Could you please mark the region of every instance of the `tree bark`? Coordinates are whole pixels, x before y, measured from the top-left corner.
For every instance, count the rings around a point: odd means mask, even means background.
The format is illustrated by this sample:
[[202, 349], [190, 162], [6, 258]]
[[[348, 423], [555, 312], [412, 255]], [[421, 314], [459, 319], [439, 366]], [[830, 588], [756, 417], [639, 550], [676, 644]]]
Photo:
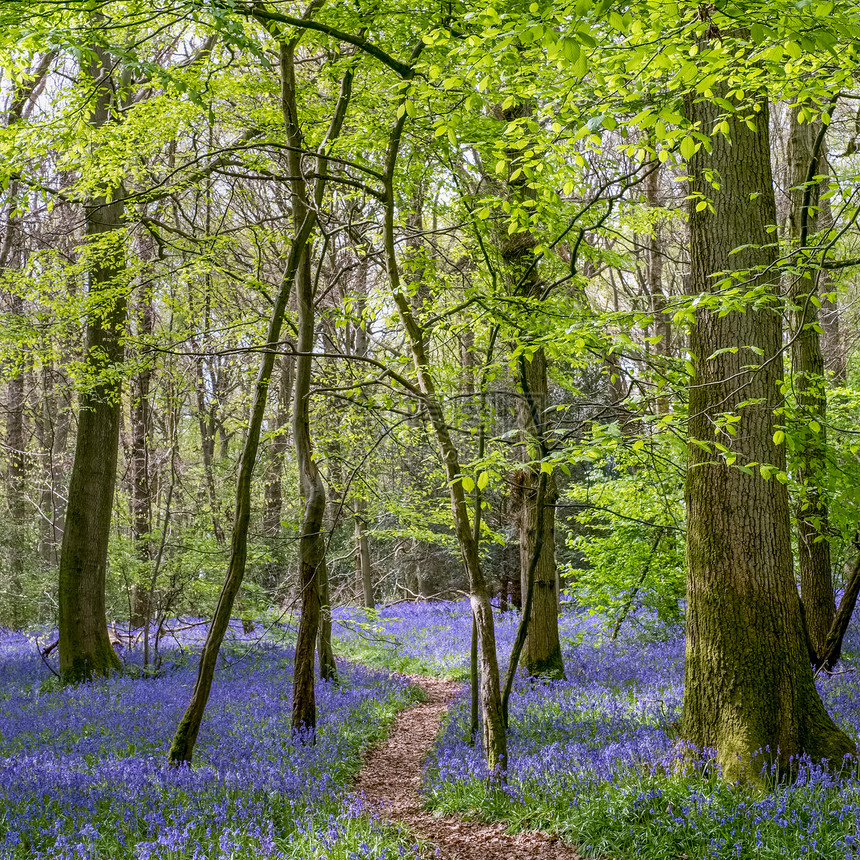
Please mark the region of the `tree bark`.
[[[130, 412], [131, 446], [129, 469], [132, 537], [139, 558], [147, 568], [152, 560], [152, 547], [150, 541], [152, 526], [149, 443], [150, 423], [150, 388], [153, 368], [146, 362], [133, 381]], [[142, 581], [132, 584], [130, 623], [133, 627], [141, 627], [149, 615], [148, 606], [150, 593], [146, 583]], [[153, 332], [155, 312], [150, 291], [144, 287], [145, 292], [139, 311], [139, 336], [144, 343]], [[142, 253], [143, 258], [150, 256]]]
[[[530, 604], [530, 617], [521, 662], [523, 670], [529, 675], [546, 677], [557, 680], [565, 677], [558, 631], [558, 600], [555, 549], [555, 503], [559, 497], [554, 475], [548, 475], [542, 501], [544, 512], [540, 517], [538, 509], [540, 474], [527, 464], [518, 474], [521, 595], [528, 591], [528, 575], [538, 546], [538, 528], [541, 528], [539, 559], [534, 567], [533, 598]], [[543, 429], [537, 427], [529, 405], [531, 401], [539, 414], [548, 400], [546, 361], [543, 350], [538, 350], [529, 362], [522, 362], [530, 396], [524, 394], [518, 404], [519, 426], [529, 433], [529, 439], [534, 440], [538, 432], [543, 433]], [[532, 460], [536, 445], [530, 444], [531, 454], [525, 454], [525, 459]]]
[[[89, 256], [89, 294], [98, 304], [87, 320], [85, 361], [88, 377], [80, 397], [78, 426], [59, 568], [59, 651], [61, 676], [66, 683], [83, 682], [122, 667], [109, 639], [105, 613], [105, 591], [108, 543], [117, 466], [121, 409], [121, 385], [118, 374], [124, 355], [122, 340], [126, 323], [125, 272], [123, 220], [125, 207], [122, 188], [113, 188], [110, 197], [96, 197], [85, 206], [85, 234], [90, 246], [84, 250]], [[116, 106], [111, 88], [103, 80], [98, 84], [90, 123], [98, 128], [109, 122]], [[87, 73], [94, 82], [109, 74], [114, 60], [100, 46], [92, 46], [93, 59]], [[98, 240], [101, 247], [91, 247]]]
[[[777, 251], [766, 228], [776, 222], [769, 140], [767, 100], [760, 100], [754, 115], [757, 132], [736, 115], [729, 116], [730, 138], [714, 134], [712, 154], [701, 147], [689, 163], [691, 295], [714, 292], [716, 272], [753, 270], [740, 278], [761, 288], [764, 296], [753, 306], [721, 315], [718, 309], [699, 310], [689, 338], [695, 374], [690, 383], [689, 466], [686, 484], [688, 589], [683, 737], [696, 748], [714, 748], [725, 779], [757, 782], [763, 758], [787, 771], [790, 757], [807, 752], [814, 760], [840, 763], [844, 755], [855, 751], [855, 744], [835, 725], [822, 704], [814, 684], [792, 564], [788, 498], [785, 485], [774, 476], [766, 481], [756, 463], [784, 470], [784, 448], [773, 443], [773, 411], [781, 398], [782, 358], [781, 310], [775, 292], [774, 276], [764, 270], [776, 261]], [[684, 100], [687, 119], [709, 133], [722, 113], [713, 102], [690, 95]], [[717, 427], [717, 440], [732, 452], [736, 465], [721, 461], [712, 447]], [[711, 200], [712, 209], [697, 210], [698, 194]], [[723, 415], [733, 412], [738, 418], [729, 432]], [[714, 87], [715, 95], [725, 97], [725, 85]], [[720, 189], [713, 188], [708, 176], [719, 177]]]
[[[537, 492], [541, 474], [531, 465], [540, 458], [546, 441], [545, 430], [547, 409], [549, 405], [548, 365], [544, 349], [538, 346], [527, 361], [520, 361], [519, 398], [517, 402], [517, 421], [521, 436], [521, 455], [525, 466], [520, 472], [521, 487], [518, 523], [520, 538], [520, 574], [522, 594], [527, 592], [529, 571], [533, 569], [533, 599], [530, 603], [530, 616], [526, 623], [527, 635], [522, 654], [522, 668], [529, 675], [560, 679], [565, 677], [558, 632], [558, 606], [555, 543], [555, 502], [558, 496], [555, 479], [550, 474], [543, 494]], [[513, 294], [538, 303], [542, 290], [535, 251], [536, 239], [528, 230], [515, 233], [503, 240], [501, 251], [511, 281]], [[519, 178], [508, 180], [508, 195], [514, 199], [534, 198], [535, 194], [521, 169], [522, 150], [508, 149], [509, 167], [512, 175], [519, 169]], [[528, 101], [502, 112], [507, 122], [534, 115], [534, 104]], [[536, 566], [531, 564], [539, 544], [541, 548]], [[536, 508], [539, 499], [546, 509], [541, 515]], [[538, 539], [537, 528], [542, 523], [542, 532]]]
[[[788, 157], [791, 187], [790, 234], [796, 250], [798, 273], [790, 275], [789, 295], [792, 303], [793, 337], [791, 351], [794, 390], [796, 395], [798, 424], [795, 448], [799, 462], [795, 476], [803, 488], [795, 506], [801, 593], [810, 641], [815, 655], [814, 664], [820, 665], [836, 610], [832, 577], [830, 547], [828, 539], [828, 507], [822, 486], [823, 471], [826, 467], [826, 420], [827, 406], [824, 372], [824, 362], [819, 334], [818, 291], [818, 272], [806, 266], [800, 246], [806, 244], [817, 230], [820, 182], [807, 183], [810, 172], [815, 176], [821, 172], [816, 166], [823, 161], [821, 151], [814, 151], [821, 124], [798, 123], [797, 110], [791, 112]], [[816, 433], [809, 429], [817, 424], [819, 429]]]

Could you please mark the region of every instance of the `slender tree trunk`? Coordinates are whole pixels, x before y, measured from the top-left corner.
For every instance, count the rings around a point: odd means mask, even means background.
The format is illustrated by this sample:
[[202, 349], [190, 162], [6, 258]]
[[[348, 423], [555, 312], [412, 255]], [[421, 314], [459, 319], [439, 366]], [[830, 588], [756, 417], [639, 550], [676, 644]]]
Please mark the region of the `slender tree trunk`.
[[[6, 423], [7, 485], [10, 538], [7, 557], [8, 588], [13, 594], [20, 595], [20, 599], [13, 600], [10, 606], [9, 623], [16, 629], [24, 625], [27, 619], [27, 611], [23, 601], [23, 589], [25, 570], [27, 507], [26, 488], [25, 415], [24, 410], [26, 397], [24, 373], [20, 371], [7, 383]], [[18, 315], [23, 315], [23, 301], [17, 296], [13, 296], [11, 313]]]
[[[292, 286], [307, 256], [310, 239], [316, 224], [316, 214], [322, 201], [328, 164], [324, 158], [318, 157], [315, 164], [314, 207], [309, 207], [294, 236], [288, 256], [282, 283], [275, 301], [267, 335], [269, 350], [263, 353], [248, 429], [240, 461], [230, 561], [226, 578], [202, 653], [191, 701], [178, 727], [171, 746], [169, 759], [172, 764], [190, 763], [211, 687], [219, 650], [229, 623], [233, 605], [244, 575], [247, 552], [247, 540], [251, 511], [251, 482], [258, 449], [269, 387], [284, 318]], [[340, 133], [352, 93], [353, 72], [348, 69], [344, 75], [338, 100], [327, 134], [320, 146], [321, 153]], [[311, 651], [311, 692], [313, 683], [313, 664]], [[285, 90], [290, 82], [282, 81]], [[313, 648], [314, 636], [310, 641]], [[295, 727], [295, 708], [293, 714]]]
[[41, 525], [39, 554], [45, 566], [56, 567], [59, 563], [59, 551], [65, 526], [66, 498], [62, 490], [70, 422], [71, 406], [68, 395], [70, 387], [65, 379], [60, 387], [54, 384], [53, 374], [58, 371], [47, 365], [42, 368], [41, 401], [34, 410], [38, 417], [36, 424], [42, 464], [42, 487], [40, 491]]
[[[839, 762], [856, 747], [827, 714], [815, 688], [792, 565], [788, 499], [785, 485], [775, 477], [766, 480], [757, 465], [744, 471], [736, 467], [752, 462], [784, 470], [784, 447], [774, 445], [773, 411], [779, 402], [782, 373], [781, 312], [771, 274], [742, 276], [748, 290], [754, 283], [771, 294], [743, 313], [699, 310], [689, 338], [695, 373], [690, 385], [689, 466], [686, 485], [688, 589], [683, 737], [698, 748], [714, 748], [726, 779], [757, 782], [763, 756], [787, 770], [790, 757], [807, 752], [813, 759]], [[762, 99], [755, 114], [757, 131], [751, 131], [741, 117], [729, 116], [730, 138], [716, 133], [710, 155], [702, 146], [689, 163], [691, 294], [706, 294], [714, 290], [714, 273], [763, 269], [774, 264], [778, 253], [766, 228], [776, 222], [768, 128], [768, 104]], [[723, 109], [690, 95], [685, 104], [688, 120], [710, 133]], [[716, 440], [730, 449], [738, 464], [721, 463], [713, 449], [714, 431], [728, 411], [739, 415], [733, 434], [721, 429]], [[697, 211], [698, 194], [710, 199], [714, 208]], [[726, 85], [714, 87], [715, 95], [725, 97]], [[715, 189], [707, 177], [719, 176], [720, 187]]]
[[284, 458], [289, 446], [289, 436], [287, 431], [290, 423], [290, 408], [294, 383], [293, 372], [295, 360], [293, 356], [285, 355], [280, 360], [279, 396], [275, 419], [275, 434], [270, 441], [265, 481], [265, 498], [263, 522], [263, 532], [269, 537], [277, 537], [281, 531], [283, 500], [282, 478]]
[[854, 611], [860, 591], [860, 554], [852, 568], [832, 624], [827, 636], [821, 656], [820, 665], [824, 668], [830, 668], [837, 663], [841, 655], [843, 640]]
[[[805, 489], [796, 504], [797, 539], [802, 601], [815, 664], [820, 665], [828, 634], [836, 612], [831, 568], [830, 545], [828, 539], [828, 508], [822, 485], [823, 473], [826, 467], [826, 399], [823, 356], [819, 334], [818, 291], [818, 271], [803, 269], [790, 277], [789, 293], [793, 306], [793, 337], [791, 351], [794, 390], [796, 395], [799, 424], [795, 447], [800, 464], [797, 470], [797, 480]], [[817, 232], [820, 183], [807, 184], [811, 167], [813, 175], [820, 174], [817, 164], [823, 162], [822, 153], [813, 149], [821, 124], [799, 123], [796, 110], [792, 110], [788, 154], [791, 186], [791, 239], [796, 246], [807, 242]]]
[[[147, 568], [152, 560], [152, 546], [149, 538], [152, 528], [149, 445], [150, 421], [150, 388], [152, 376], [152, 368], [147, 362], [132, 382], [130, 422], [131, 428], [131, 447], [129, 469], [132, 537], [140, 560]], [[130, 625], [140, 627], [148, 616], [149, 590], [145, 581], [135, 582], [132, 588]], [[151, 295], [147, 289], [139, 313], [139, 335], [144, 343], [153, 332], [155, 313]]]
[[314, 214], [310, 212], [294, 238], [281, 284], [270, 319], [266, 342], [272, 349], [263, 353], [245, 440], [240, 459], [230, 559], [227, 573], [201, 655], [191, 700], [173, 738], [169, 754], [170, 764], [190, 764], [211, 687], [220, 647], [229, 624], [233, 606], [244, 576], [247, 554], [247, 542], [251, 511], [251, 484], [258, 450], [268, 391], [278, 342], [292, 286], [305, 248], [315, 224]]
[[366, 505], [362, 499], [355, 502], [354, 533], [356, 545], [356, 566], [364, 607], [368, 609], [375, 609], [375, 603], [371, 559], [366, 530]]
[[488, 769], [493, 780], [503, 779], [507, 768], [507, 744], [502, 713], [501, 694], [493, 615], [490, 597], [471, 526], [465, 493], [460, 479], [461, 473], [458, 451], [453, 442], [436, 390], [425, 349], [425, 334], [416, 321], [409, 300], [403, 291], [397, 260], [394, 227], [395, 202], [394, 177], [405, 118], [405, 112], [392, 129], [386, 158], [384, 243], [387, 274], [396, 306], [407, 336], [419, 387], [412, 387], [412, 392], [426, 410], [441, 454], [448, 486], [455, 529], [469, 581], [471, 606], [478, 633], [483, 746]]
[[207, 404], [203, 356], [197, 355], [195, 362], [196, 379], [195, 384], [197, 414], [201, 440], [201, 449], [204, 478], [211, 514], [213, 533], [217, 544], [221, 546], [225, 544], [226, 540], [222, 525], [213, 466], [215, 446], [215, 430], [213, 417], [210, 413]]
[[[303, 731], [313, 739], [316, 725], [314, 662], [316, 642], [319, 635], [323, 593], [327, 592], [325, 560], [325, 541], [323, 531], [326, 502], [325, 488], [314, 455], [310, 431], [310, 397], [315, 329], [314, 292], [309, 243], [305, 249], [297, 274], [297, 348], [293, 418], [293, 436], [304, 510], [299, 547], [299, 575], [301, 610], [294, 662], [292, 725], [294, 731]], [[281, 100], [288, 141], [291, 147], [286, 156], [291, 176], [293, 217], [298, 223], [310, 210], [307, 187], [302, 175], [300, 151], [304, 143], [297, 112], [294, 54], [296, 41], [280, 43]], [[330, 655], [321, 639], [321, 675], [331, 671]]]

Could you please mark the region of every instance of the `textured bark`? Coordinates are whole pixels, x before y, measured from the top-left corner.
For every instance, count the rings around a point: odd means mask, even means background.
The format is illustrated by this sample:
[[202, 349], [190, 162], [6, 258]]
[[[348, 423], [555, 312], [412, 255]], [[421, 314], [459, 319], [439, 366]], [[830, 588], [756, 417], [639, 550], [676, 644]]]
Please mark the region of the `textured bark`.
[[[555, 544], [555, 503], [557, 496], [555, 480], [551, 476], [543, 494], [538, 494], [539, 474], [527, 464], [521, 473], [522, 488], [518, 520], [521, 553], [520, 576], [524, 595], [530, 568], [534, 568], [533, 599], [530, 604], [531, 612], [526, 625], [528, 632], [522, 654], [522, 669], [530, 675], [560, 679], [565, 676], [558, 632], [558, 605]], [[525, 464], [541, 459], [546, 446], [546, 411], [549, 405], [548, 369], [545, 351], [539, 346], [528, 361], [520, 361], [519, 398], [517, 402], [517, 421], [522, 440], [521, 455]], [[534, 253], [536, 241], [531, 232], [523, 231], [507, 237], [502, 243], [501, 253], [511, 279], [513, 294], [535, 302], [540, 298], [542, 287], [538, 271], [538, 261]], [[524, 174], [520, 173], [519, 178], [509, 180], [507, 194], [514, 199], [533, 199], [536, 193], [528, 184]], [[507, 121], [534, 115], [534, 103], [526, 102], [502, 113]], [[507, 151], [512, 172], [521, 167], [522, 151], [516, 149]], [[532, 565], [538, 544], [537, 523], [542, 523], [539, 557], [536, 566]], [[535, 507], [540, 498], [546, 507], [542, 515]]]
[[[521, 594], [525, 595], [528, 587], [528, 576], [537, 548], [538, 528], [541, 527], [541, 549], [534, 571], [533, 596], [521, 664], [527, 674], [559, 679], [564, 678], [564, 669], [558, 631], [558, 617], [557, 568], [555, 554], [555, 504], [558, 494], [555, 478], [549, 474], [543, 500], [544, 513], [541, 517], [537, 507], [540, 476], [527, 467], [517, 472], [518, 510], [518, 522], [520, 537], [520, 566]], [[531, 399], [539, 410], [548, 397], [546, 365], [543, 350], [538, 350], [530, 362], [523, 362]], [[533, 439], [538, 432], [525, 396], [518, 404], [520, 428], [527, 428]]]
[[[98, 306], [88, 317], [86, 329], [85, 364], [91, 377], [80, 397], [78, 426], [59, 568], [59, 651], [61, 676], [66, 683], [86, 681], [122, 667], [110, 641], [105, 615], [105, 590], [108, 542], [117, 469], [121, 407], [121, 384], [116, 373], [124, 355], [122, 342], [127, 312], [123, 281], [125, 266], [122, 232], [124, 206], [122, 189], [114, 188], [109, 203], [106, 197], [93, 199], [85, 206], [85, 232], [87, 240], [107, 239], [111, 244], [93, 253], [89, 262], [89, 293]], [[111, 88], [103, 82], [97, 89], [91, 122], [97, 128], [109, 122], [115, 107]], [[88, 72], [94, 82], [109, 74], [114, 61], [101, 47], [92, 47], [94, 58]]]
[[[690, 385], [689, 466], [686, 484], [688, 591], [683, 737], [695, 746], [714, 748], [726, 779], [757, 781], [763, 757], [787, 771], [790, 757], [807, 752], [813, 759], [839, 762], [856, 747], [828, 716], [814, 686], [798, 595], [793, 576], [787, 488], [775, 478], [766, 481], [756, 466], [748, 473], [726, 463], [697, 443], [713, 444], [716, 423], [726, 411], [739, 415], [732, 434], [720, 429], [716, 438], [737, 456], [737, 466], [754, 461], [784, 469], [784, 448], [773, 444], [773, 409], [780, 400], [782, 319], [771, 273], [755, 279], [771, 300], [723, 315], [712, 309], [699, 311], [689, 339], [696, 373]], [[711, 155], [702, 147], [689, 163], [690, 193], [712, 199], [713, 210], [696, 211], [695, 195], [690, 206], [691, 294], [707, 294], [714, 289], [714, 272], [760, 269], [773, 264], [778, 254], [766, 229], [776, 221], [769, 146], [767, 101], [760, 101], [755, 115], [756, 133], [741, 118], [729, 117], [731, 144], [721, 135], [714, 135]], [[710, 132], [721, 111], [713, 103], [688, 97], [685, 104], [688, 120]], [[705, 176], [712, 170], [721, 186], [715, 190]]]
[[[828, 508], [822, 485], [826, 456], [825, 428], [827, 408], [824, 373], [824, 362], [819, 334], [819, 313], [815, 301], [818, 291], [818, 272], [809, 268], [790, 276], [789, 294], [794, 308], [792, 313], [793, 335], [791, 350], [794, 390], [796, 395], [800, 434], [795, 443], [799, 465], [796, 476], [805, 489], [796, 504], [798, 555], [802, 599], [810, 641], [815, 656], [814, 663], [820, 665], [836, 610], [832, 578], [830, 546], [828, 539]], [[811, 170], [817, 176], [822, 154], [813, 149], [821, 124], [798, 123], [796, 109], [791, 115], [788, 155], [791, 187], [790, 200], [790, 237], [796, 246], [808, 240], [817, 230], [820, 187], [818, 182], [808, 186], [807, 178]], [[809, 428], [810, 422], [818, 422], [821, 431], [814, 433]]]
[[[133, 381], [130, 414], [131, 436], [131, 448], [129, 460], [130, 502], [132, 536], [139, 559], [147, 565], [152, 561], [152, 548], [149, 538], [152, 527], [149, 445], [150, 417], [150, 404], [149, 397], [152, 374], [151, 366], [146, 363]], [[143, 583], [136, 583], [132, 590], [131, 601], [130, 624], [136, 627], [142, 626], [148, 616], [149, 590]], [[151, 295], [147, 289], [139, 313], [139, 335], [144, 342], [153, 333], [155, 313]], [[144, 262], [147, 255], [143, 253]]]

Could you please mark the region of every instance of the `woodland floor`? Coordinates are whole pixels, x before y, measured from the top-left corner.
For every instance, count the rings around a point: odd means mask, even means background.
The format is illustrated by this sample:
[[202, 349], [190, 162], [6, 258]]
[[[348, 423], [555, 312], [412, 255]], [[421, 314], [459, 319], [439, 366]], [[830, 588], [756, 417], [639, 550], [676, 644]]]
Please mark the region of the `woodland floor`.
[[412, 675], [412, 680], [425, 691], [427, 700], [410, 707], [399, 714], [388, 738], [369, 752], [355, 782], [355, 790], [365, 796], [382, 817], [404, 825], [416, 835], [439, 849], [435, 856], [451, 860], [580, 860], [580, 854], [556, 838], [532, 830], [510, 836], [502, 823], [484, 824], [451, 816], [439, 816], [423, 809], [421, 793], [423, 761], [429, 751], [440, 728], [441, 721], [460, 685], [448, 680]]

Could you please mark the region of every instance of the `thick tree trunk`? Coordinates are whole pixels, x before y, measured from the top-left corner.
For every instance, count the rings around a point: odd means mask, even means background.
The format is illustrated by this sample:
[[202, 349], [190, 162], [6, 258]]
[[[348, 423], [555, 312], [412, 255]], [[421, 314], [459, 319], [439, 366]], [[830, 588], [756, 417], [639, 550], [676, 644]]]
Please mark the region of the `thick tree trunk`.
[[[815, 664], [820, 666], [828, 635], [836, 612], [831, 568], [830, 545], [828, 539], [828, 508], [822, 485], [826, 456], [826, 400], [823, 357], [819, 335], [818, 290], [818, 271], [802, 268], [797, 274], [790, 275], [789, 295], [794, 309], [792, 313], [793, 333], [791, 352], [794, 390], [796, 394], [799, 425], [795, 443], [798, 459], [797, 480], [805, 488], [795, 507], [801, 592], [811, 645], [815, 655]], [[820, 124], [799, 123], [795, 109], [791, 114], [788, 154], [791, 187], [790, 233], [793, 244], [807, 243], [817, 230], [820, 184], [808, 185], [807, 180], [811, 167], [813, 176], [821, 173], [817, 165], [823, 161], [821, 152], [813, 150]], [[814, 433], [809, 427], [817, 425], [819, 429]]]
[[[86, 238], [91, 244], [99, 240], [100, 248], [85, 247], [89, 260], [89, 294], [98, 305], [87, 321], [85, 359], [88, 375], [80, 400], [77, 434], [59, 568], [59, 651], [61, 676], [66, 683], [84, 682], [122, 667], [110, 641], [105, 616], [105, 591], [108, 543], [117, 468], [120, 417], [122, 406], [118, 371], [124, 355], [122, 342], [127, 310], [123, 280], [125, 268], [123, 233], [124, 206], [122, 189], [114, 188], [110, 200], [99, 197], [89, 202], [84, 213]], [[91, 122], [96, 128], [109, 123], [114, 106], [111, 88], [103, 82], [98, 86]], [[114, 61], [101, 47], [93, 47], [94, 58], [88, 73], [95, 82], [111, 70]]]
[[[86, 363], [89, 371], [96, 380], [81, 394], [77, 433], [59, 567], [59, 646], [61, 675], [67, 683], [85, 681], [121, 667], [109, 639], [105, 614], [105, 590], [108, 543], [117, 466], [121, 401], [120, 382], [112, 376], [123, 359], [122, 337], [126, 314], [125, 297], [116, 283], [124, 271], [123, 247], [98, 250], [93, 256], [90, 269], [90, 295], [98, 297], [101, 306], [90, 318], [87, 325]], [[93, 239], [121, 229], [124, 208], [121, 198], [112, 202], [96, 201], [87, 206], [86, 237]]]
[[[815, 760], [840, 761], [856, 747], [827, 714], [815, 688], [792, 565], [788, 499], [785, 485], [775, 477], [765, 480], [758, 465], [742, 470], [749, 462], [784, 469], [784, 448], [773, 444], [773, 410], [781, 400], [781, 312], [770, 273], [754, 282], [772, 296], [741, 312], [699, 311], [689, 339], [696, 372], [690, 383], [689, 464], [686, 491], [688, 518], [688, 604], [683, 727], [684, 739], [699, 748], [714, 748], [726, 779], [757, 781], [762, 757], [787, 770], [791, 756], [807, 753]], [[739, 117], [729, 117], [730, 139], [714, 134], [711, 155], [702, 147], [690, 161], [691, 294], [707, 294], [713, 292], [715, 272], [757, 270], [774, 264], [778, 253], [766, 228], [777, 221], [770, 162], [767, 101], [757, 103], [755, 133]], [[687, 119], [709, 133], [722, 111], [709, 101], [686, 99]], [[722, 462], [711, 447], [728, 411], [739, 416], [731, 431], [720, 429], [716, 439], [737, 457], [735, 465]], [[696, 211], [697, 194], [712, 200], [713, 210]], [[720, 189], [713, 188], [707, 176], [719, 176]], [[742, 278], [749, 289], [751, 274]]]
[[[521, 453], [525, 466], [521, 473], [522, 488], [518, 520], [521, 556], [520, 573], [522, 595], [526, 594], [529, 569], [534, 571], [534, 592], [530, 616], [526, 621], [527, 635], [522, 654], [522, 668], [527, 674], [559, 679], [565, 677], [558, 633], [558, 596], [556, 588], [555, 521], [556, 482], [551, 475], [544, 494], [538, 494], [539, 473], [530, 465], [541, 458], [546, 445], [546, 427], [549, 392], [547, 357], [542, 347], [538, 347], [527, 361], [520, 361], [519, 398], [517, 405], [517, 419], [522, 441]], [[542, 290], [534, 249], [537, 242], [531, 232], [523, 231], [504, 238], [501, 250], [511, 281], [512, 293], [527, 300], [538, 301]], [[508, 181], [508, 196], [520, 200], [534, 198], [535, 194], [521, 169], [522, 150], [512, 148], [508, 153], [511, 174], [519, 170], [519, 177]], [[534, 115], [534, 103], [526, 102], [502, 113], [507, 121]], [[538, 542], [536, 523], [543, 523], [540, 539], [541, 550], [536, 566], [532, 564]], [[539, 497], [546, 508], [542, 515], [535, 509]]]

